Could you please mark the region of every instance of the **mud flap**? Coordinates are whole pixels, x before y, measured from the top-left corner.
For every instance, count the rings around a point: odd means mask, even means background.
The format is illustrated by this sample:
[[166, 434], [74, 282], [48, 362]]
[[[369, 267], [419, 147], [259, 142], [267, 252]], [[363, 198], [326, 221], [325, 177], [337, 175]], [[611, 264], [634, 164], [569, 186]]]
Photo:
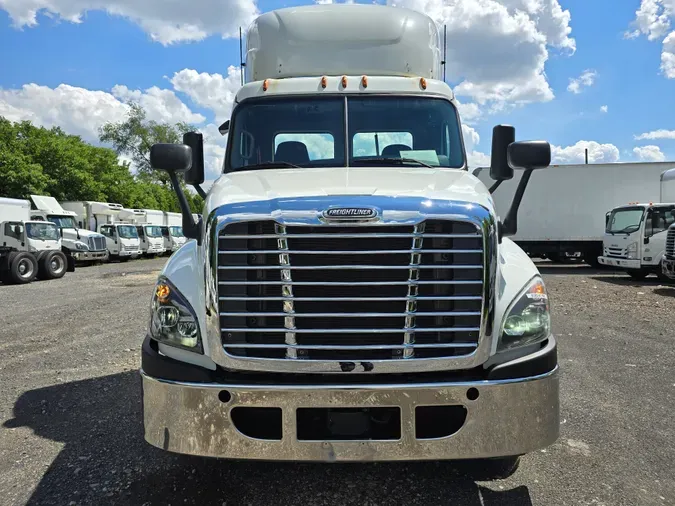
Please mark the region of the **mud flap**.
[[75, 270], [75, 260], [71, 255], [67, 254], [66, 253], [67, 263], [67, 272], [74, 272]]

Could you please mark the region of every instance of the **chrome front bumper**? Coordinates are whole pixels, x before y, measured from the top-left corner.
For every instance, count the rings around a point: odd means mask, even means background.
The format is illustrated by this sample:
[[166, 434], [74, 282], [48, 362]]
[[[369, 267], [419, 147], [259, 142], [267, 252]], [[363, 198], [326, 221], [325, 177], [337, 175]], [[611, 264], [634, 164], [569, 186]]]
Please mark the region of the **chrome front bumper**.
[[102, 251], [80, 251], [72, 252], [73, 258], [77, 261], [83, 261], [106, 260], [109, 255], [107, 249]]
[[[186, 454], [226, 458], [298, 461], [375, 461], [469, 459], [520, 455], [551, 445], [559, 436], [559, 381], [557, 365], [551, 372], [527, 378], [489, 381], [388, 385], [240, 385], [189, 383], [155, 379], [142, 372], [145, 437], [150, 444], [169, 451]], [[299, 441], [297, 437], [296, 409], [305, 407], [312, 408], [386, 407], [400, 407], [401, 423], [401, 438], [396, 440]], [[436, 405], [463, 405], [468, 412], [463, 426], [451, 436], [433, 439], [416, 439], [415, 407]], [[235, 407], [266, 407], [281, 408], [281, 440], [256, 439], [246, 436], [235, 427], [230, 414]], [[466, 393], [473, 388], [478, 391], [478, 398], [470, 401]]]
[[675, 258], [668, 258], [664, 257], [662, 260], [662, 272], [667, 278], [675, 280]]

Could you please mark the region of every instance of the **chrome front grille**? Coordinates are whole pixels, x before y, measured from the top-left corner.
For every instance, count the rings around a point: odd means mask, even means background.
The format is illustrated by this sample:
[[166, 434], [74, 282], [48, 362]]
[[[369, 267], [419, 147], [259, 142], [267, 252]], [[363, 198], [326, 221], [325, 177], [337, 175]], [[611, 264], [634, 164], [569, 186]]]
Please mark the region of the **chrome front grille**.
[[607, 255], [608, 257], [621, 258], [628, 258], [628, 254], [626, 249], [624, 248], [608, 247], [607, 249], [606, 247]]
[[675, 226], [671, 226], [668, 231], [666, 240], [665, 251], [665, 256], [669, 258], [675, 258]]
[[106, 242], [104, 236], [90, 236], [88, 239], [88, 246], [91, 251], [101, 251], [106, 249]]
[[416, 225], [307, 225], [287, 226], [271, 221], [237, 222], [225, 226], [218, 235], [218, 302], [222, 344], [228, 355], [247, 358], [364, 361], [467, 356], [478, 348], [482, 319], [484, 264], [482, 231], [470, 222], [429, 219]]

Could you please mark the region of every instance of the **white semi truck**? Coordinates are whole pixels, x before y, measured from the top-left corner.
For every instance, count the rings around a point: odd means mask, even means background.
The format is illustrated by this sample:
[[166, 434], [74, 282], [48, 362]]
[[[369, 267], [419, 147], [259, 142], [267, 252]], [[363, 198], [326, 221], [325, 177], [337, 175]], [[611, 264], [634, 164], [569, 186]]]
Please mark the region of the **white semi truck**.
[[102, 234], [105, 238], [106, 249], [111, 260], [127, 261], [132, 258], [137, 258], [141, 255], [139, 235], [134, 224], [120, 223], [120, 213], [125, 209], [121, 204], [90, 201], [70, 201], [61, 203], [63, 208], [72, 211], [76, 214], [79, 226]]
[[162, 255], [166, 251], [162, 229], [164, 222], [164, 214], [162, 211], [147, 209], [122, 209], [119, 214], [120, 221], [135, 225], [140, 243], [140, 249], [142, 255], [149, 256]]
[[61, 238], [59, 228], [54, 224], [48, 221], [31, 219], [31, 205], [28, 200], [7, 198], [0, 198], [0, 280], [6, 283], [22, 284], [31, 282], [37, 277], [43, 279], [55, 279], [63, 277], [67, 270], [74, 270], [74, 262], [62, 250]]
[[[548, 258], [553, 261], [563, 261], [579, 255], [586, 263], [598, 266], [598, 256], [603, 255], [603, 241], [605, 237], [605, 220], [607, 212], [614, 208], [632, 201], [655, 202], [659, 200], [660, 178], [664, 172], [673, 167], [673, 163], [657, 162], [653, 163], [620, 163], [565, 165], [552, 165], [548, 170], [539, 172], [533, 175], [520, 207], [518, 233], [512, 239], [532, 257]], [[493, 196], [497, 213], [503, 214], [508, 210], [521, 177], [518, 173], [512, 180], [503, 182]], [[489, 169], [479, 168], [473, 172], [487, 187], [494, 183], [489, 174]]]
[[660, 175], [660, 197], [658, 201], [650, 202], [635, 201], [616, 207], [607, 213], [603, 253], [598, 259], [601, 264], [622, 269], [634, 279], [641, 280], [652, 274], [665, 278], [668, 268], [663, 264], [669, 227], [675, 223], [675, 169], [671, 169]]
[[184, 245], [187, 240], [182, 231], [182, 216], [180, 213], [170, 212], [164, 212], [164, 226], [162, 227], [162, 231], [164, 238], [164, 245], [168, 254], [170, 254], [176, 251], [182, 246]]
[[78, 217], [75, 212], [65, 210], [54, 197], [46, 196], [31, 195], [31, 199], [35, 208], [31, 213], [34, 220], [49, 221], [58, 226], [61, 232], [62, 248], [65, 254], [72, 256], [78, 262], [88, 263], [107, 260], [108, 254], [104, 236], [81, 227], [77, 223]]
[[191, 240], [168, 260], [153, 291], [149, 330], [141, 351], [145, 440], [166, 451], [223, 458], [307, 461], [363, 461], [435, 459], [485, 459], [484, 467], [509, 474], [522, 455], [551, 445], [559, 435], [558, 363], [545, 285], [531, 259], [509, 237], [515, 233], [518, 208], [532, 171], [550, 165], [550, 145], [542, 141], [515, 141], [515, 130], [507, 125], [494, 127], [491, 172], [496, 180], [512, 178], [514, 168], [525, 171], [509, 211], [500, 220], [487, 187], [469, 172], [454, 92], [443, 81], [437, 25], [426, 15], [402, 8], [343, 4], [286, 8], [260, 15], [247, 32], [246, 84], [237, 92], [231, 117], [220, 129], [230, 135], [222, 175], [207, 193], [201, 221], [195, 223], [178, 179], [180, 171], [197, 189], [204, 179], [202, 134], [186, 133], [183, 144], [157, 144], [151, 148], [151, 164], [169, 174], [183, 211], [183, 232]]

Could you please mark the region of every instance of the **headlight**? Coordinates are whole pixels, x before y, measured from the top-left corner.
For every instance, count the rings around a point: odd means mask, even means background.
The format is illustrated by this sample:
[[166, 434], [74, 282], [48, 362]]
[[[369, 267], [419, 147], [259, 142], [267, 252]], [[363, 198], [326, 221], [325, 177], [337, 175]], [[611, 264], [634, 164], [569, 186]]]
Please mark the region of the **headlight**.
[[150, 334], [152, 338], [162, 343], [195, 352], [204, 353], [197, 319], [193, 309], [176, 288], [165, 278], [159, 278], [152, 300], [151, 311]]
[[87, 244], [77, 241], [79, 242], [75, 242], [75, 246], [77, 250], [82, 250], [86, 251], [90, 249], [89, 248]]
[[550, 316], [548, 298], [543, 280], [537, 276], [531, 280], [527, 287], [515, 300], [509, 308], [503, 321], [499, 346], [500, 351], [536, 343], [547, 338], [550, 333]]

